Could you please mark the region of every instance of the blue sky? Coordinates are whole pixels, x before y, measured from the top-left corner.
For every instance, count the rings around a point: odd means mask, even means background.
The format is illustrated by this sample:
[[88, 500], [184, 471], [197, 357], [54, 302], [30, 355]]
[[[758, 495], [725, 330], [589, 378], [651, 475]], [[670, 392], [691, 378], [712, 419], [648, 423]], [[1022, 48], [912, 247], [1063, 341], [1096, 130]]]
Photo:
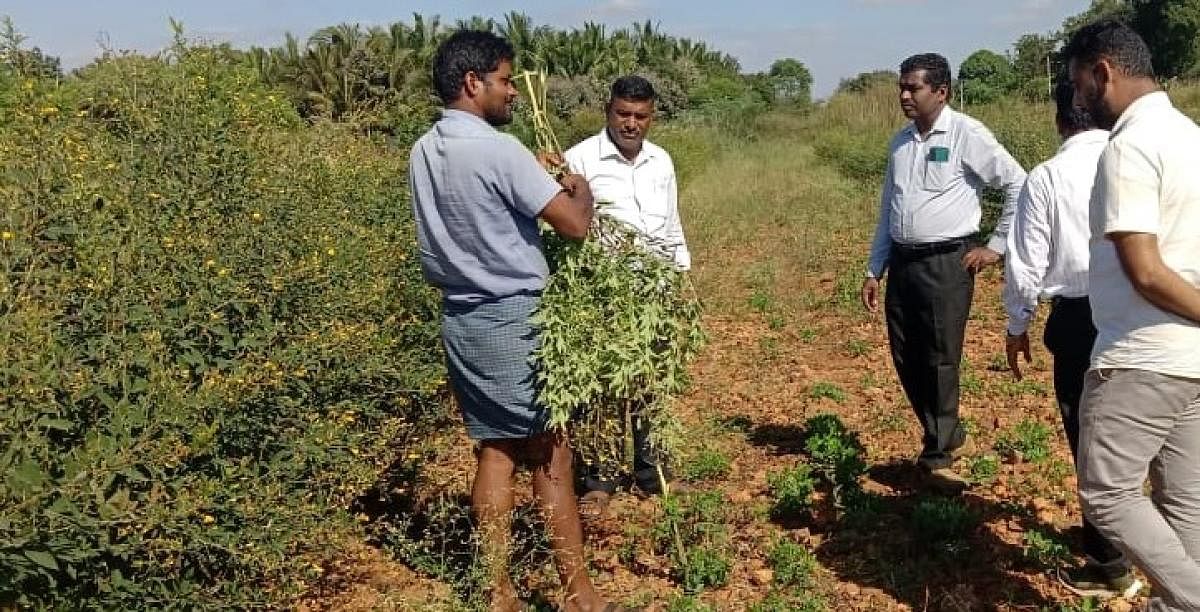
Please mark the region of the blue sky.
[[1003, 53], [1023, 33], [1044, 33], [1057, 29], [1066, 17], [1080, 13], [1090, 4], [1089, 0], [727, 0], [720, 1], [654, 0], [603, 0], [596, 2], [533, 0], [510, 4], [477, 0], [421, 0], [402, 2], [375, 0], [189, 0], [7, 0], [0, 13], [10, 15], [31, 44], [62, 58], [67, 68], [81, 65], [96, 55], [101, 46], [119, 50], [155, 51], [166, 45], [170, 36], [168, 17], [180, 19], [190, 37], [231, 42], [238, 46], [275, 44], [289, 31], [303, 37], [320, 27], [348, 21], [371, 25], [410, 19], [412, 12], [441, 16], [444, 22], [476, 14], [497, 17], [513, 9], [526, 13], [537, 23], [571, 28], [589, 20], [620, 27], [650, 18], [667, 33], [701, 39], [739, 58], [745, 71], [760, 71], [779, 57], [795, 57], [808, 65], [814, 76], [814, 93], [819, 96], [830, 94], [840, 79], [877, 68], [892, 68], [909, 54], [927, 51], [943, 52], [955, 67], [971, 52], [982, 47]]

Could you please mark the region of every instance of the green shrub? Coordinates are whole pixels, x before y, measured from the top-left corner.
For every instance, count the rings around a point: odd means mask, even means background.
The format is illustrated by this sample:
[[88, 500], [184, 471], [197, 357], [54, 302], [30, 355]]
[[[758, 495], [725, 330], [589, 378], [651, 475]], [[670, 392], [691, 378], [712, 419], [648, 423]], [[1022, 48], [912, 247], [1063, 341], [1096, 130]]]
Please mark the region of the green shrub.
[[731, 566], [727, 550], [726, 503], [720, 492], [705, 491], [664, 497], [662, 514], [652, 529], [652, 535], [657, 551], [670, 554], [672, 564], [672, 575], [684, 588], [687, 592], [694, 593], [711, 586], [721, 586], [726, 582]]
[[769, 474], [768, 481], [771, 493], [775, 500], [772, 510], [772, 514], [778, 517], [792, 517], [810, 508], [812, 495], [815, 490], [815, 482], [811, 474], [811, 469], [808, 465], [801, 463], [791, 468]]
[[104, 60], [60, 84], [36, 81], [19, 89], [0, 122], [0, 353], [0, 535], [0, 602], [33, 608], [241, 608], [278, 604], [302, 591], [339, 538], [363, 536], [349, 509], [418, 432], [416, 425], [438, 400], [444, 377], [437, 338], [438, 298], [422, 282], [407, 197], [404, 155], [337, 125], [305, 126], [291, 106], [218, 48], [177, 49], [170, 61], [132, 56]]
[[820, 381], [813, 383], [809, 390], [809, 396], [815, 399], [823, 398], [827, 398], [839, 403], [845, 402], [846, 397], [845, 392], [836, 384], [825, 381]]
[[999, 472], [1000, 463], [999, 458], [994, 455], [988, 454], [968, 458], [968, 463], [969, 477], [972, 482], [978, 484], [989, 484], [995, 481]]
[[921, 500], [913, 509], [912, 518], [913, 530], [919, 539], [935, 543], [943, 543], [961, 540], [974, 528], [977, 518], [960, 499], [936, 497]]
[[723, 586], [727, 581], [732, 565], [727, 552], [723, 548], [702, 545], [689, 547], [686, 554], [687, 559], [680, 573], [680, 580], [685, 592], [696, 593], [706, 588]]
[[1001, 432], [998, 436], [994, 446], [995, 450], [1003, 456], [1035, 463], [1039, 463], [1050, 457], [1051, 453], [1050, 441], [1051, 431], [1049, 427], [1038, 421], [1030, 419], [1024, 419], [1012, 428]]
[[809, 551], [797, 543], [785, 538], [781, 538], [775, 542], [768, 555], [768, 560], [773, 572], [773, 579], [776, 585], [787, 586], [809, 587], [813, 582], [814, 576], [818, 566], [817, 561]]
[[805, 429], [805, 449], [809, 456], [811, 466], [820, 472], [836, 487], [848, 487], [857, 486], [859, 477], [866, 473], [867, 467], [862, 455], [864, 450], [856, 435], [848, 429], [837, 415], [826, 413], [812, 418], [807, 421]]
[[750, 612], [822, 612], [828, 608], [824, 599], [817, 594], [805, 592], [779, 591], [773, 591], [761, 601], [748, 607]]
[[1034, 564], [1041, 567], [1051, 569], [1062, 565], [1071, 559], [1071, 554], [1067, 546], [1054, 538], [1036, 530], [1030, 530], [1023, 535], [1023, 557]]
[[728, 475], [731, 465], [729, 457], [718, 450], [703, 448], [683, 466], [683, 478], [693, 482], [719, 479]]

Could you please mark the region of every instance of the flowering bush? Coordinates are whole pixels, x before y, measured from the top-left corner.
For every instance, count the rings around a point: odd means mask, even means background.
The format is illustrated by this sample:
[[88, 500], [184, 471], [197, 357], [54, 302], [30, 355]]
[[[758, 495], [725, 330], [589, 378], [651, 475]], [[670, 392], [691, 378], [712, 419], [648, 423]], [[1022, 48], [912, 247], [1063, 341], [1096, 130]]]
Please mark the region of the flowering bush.
[[304, 123], [287, 101], [219, 48], [180, 48], [161, 58], [130, 56], [105, 59], [60, 84], [8, 78], [0, 83], [0, 339], [0, 606], [119, 609], [256, 607], [286, 601], [320, 570], [326, 545], [356, 529], [350, 510], [353, 500], [371, 487], [442, 394], [444, 383], [436, 326], [437, 298], [421, 281], [407, 197], [404, 156], [341, 125]]

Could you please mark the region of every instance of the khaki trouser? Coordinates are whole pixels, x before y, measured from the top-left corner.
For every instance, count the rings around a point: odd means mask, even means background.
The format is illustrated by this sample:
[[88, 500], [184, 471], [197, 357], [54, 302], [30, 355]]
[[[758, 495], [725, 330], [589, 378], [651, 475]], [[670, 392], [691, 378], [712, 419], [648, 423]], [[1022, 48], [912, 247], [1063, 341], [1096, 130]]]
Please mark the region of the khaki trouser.
[[[1085, 516], [1124, 552], [1153, 581], [1152, 598], [1148, 611], [1200, 611], [1200, 379], [1187, 379], [1134, 369], [1092, 369], [1086, 375], [1079, 445], [1079, 487]], [[1148, 499], [1142, 488], [1148, 474], [1153, 492]]]

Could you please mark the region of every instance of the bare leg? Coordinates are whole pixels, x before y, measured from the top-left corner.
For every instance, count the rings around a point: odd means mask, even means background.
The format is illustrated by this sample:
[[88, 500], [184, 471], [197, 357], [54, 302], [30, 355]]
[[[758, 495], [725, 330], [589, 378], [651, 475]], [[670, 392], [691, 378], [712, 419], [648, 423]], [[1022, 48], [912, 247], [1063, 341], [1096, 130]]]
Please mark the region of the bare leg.
[[514, 454], [518, 446], [517, 442], [506, 440], [482, 441], [477, 466], [477, 470], [471, 493], [472, 509], [478, 529], [482, 555], [491, 596], [490, 612], [514, 612], [521, 609], [508, 570], [509, 541], [514, 500], [513, 483], [515, 464]]
[[605, 603], [596, 592], [589, 577], [583, 547], [583, 537], [572, 480], [572, 453], [565, 435], [546, 433], [528, 440], [530, 466], [533, 471], [533, 487], [550, 532], [550, 538], [561, 581], [566, 589], [568, 601], [562, 609], [589, 612], [603, 610]]

